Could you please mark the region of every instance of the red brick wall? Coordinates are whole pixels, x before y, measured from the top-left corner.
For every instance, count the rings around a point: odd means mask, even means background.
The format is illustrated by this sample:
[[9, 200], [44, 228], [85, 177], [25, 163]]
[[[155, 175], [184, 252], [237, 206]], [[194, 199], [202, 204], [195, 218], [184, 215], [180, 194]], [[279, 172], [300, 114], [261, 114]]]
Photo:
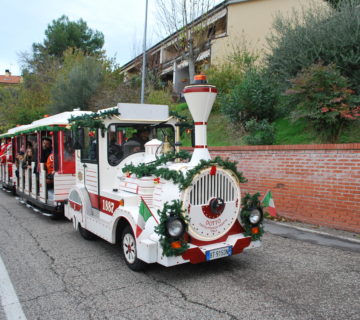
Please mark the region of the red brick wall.
[[271, 190], [274, 198], [275, 205], [279, 215], [298, 221], [321, 225], [360, 233], [360, 144], [341, 144], [336, 145], [300, 145], [278, 146], [252, 146], [230, 147], [210, 147], [211, 157], [220, 156], [238, 162], [238, 168], [249, 181], [242, 185], [242, 192], [248, 192], [252, 193], [259, 192], [263, 196], [267, 190]]

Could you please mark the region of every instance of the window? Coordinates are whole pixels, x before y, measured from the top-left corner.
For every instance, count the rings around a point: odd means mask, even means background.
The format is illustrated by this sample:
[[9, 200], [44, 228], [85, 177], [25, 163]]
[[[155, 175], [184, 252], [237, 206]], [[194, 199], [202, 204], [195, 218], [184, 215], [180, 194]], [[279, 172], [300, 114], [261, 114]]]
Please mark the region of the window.
[[63, 150], [63, 173], [75, 173], [75, 152], [73, 139], [72, 135], [72, 131], [63, 131], [63, 138], [64, 140], [62, 142], [64, 147]]
[[108, 145], [108, 162], [111, 166], [115, 166], [128, 156], [138, 152], [145, 152], [145, 143], [154, 138], [163, 141], [168, 141], [174, 147], [174, 130], [172, 126], [168, 125], [149, 126], [143, 125], [137, 125], [127, 126], [119, 124], [111, 124], [108, 128], [107, 132], [108, 138], [107, 137]]
[[82, 162], [88, 162], [97, 163], [98, 159], [98, 145], [97, 132], [93, 131], [88, 128], [83, 128], [79, 129], [78, 134], [79, 142], [81, 146], [81, 158]]

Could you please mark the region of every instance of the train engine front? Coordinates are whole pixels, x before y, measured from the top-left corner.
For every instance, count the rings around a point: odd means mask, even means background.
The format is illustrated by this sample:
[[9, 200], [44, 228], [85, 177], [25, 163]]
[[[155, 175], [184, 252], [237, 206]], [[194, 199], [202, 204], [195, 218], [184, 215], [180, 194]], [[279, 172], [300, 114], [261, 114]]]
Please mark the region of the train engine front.
[[[211, 159], [207, 145], [207, 121], [217, 94], [217, 88], [207, 84], [203, 78], [199, 82], [184, 88], [184, 95], [194, 121], [195, 129], [195, 145], [190, 161], [184, 161], [183, 156], [179, 155], [170, 160], [163, 155], [164, 161], [159, 160], [153, 170], [151, 178], [155, 184], [152, 194], [151, 205], [146, 204], [143, 197], [140, 202], [139, 215], [141, 233], [136, 232], [137, 242], [137, 255], [140, 260], [150, 263], [156, 262], [166, 266], [170, 266], [188, 262], [193, 263], [198, 263], [237, 254], [246, 249], [260, 246], [263, 214], [256, 196], [245, 202], [241, 194], [240, 183], [247, 180], [237, 171], [235, 163], [219, 158]], [[134, 177], [134, 173], [129, 170], [128, 175]], [[125, 166], [124, 172], [128, 171]]]

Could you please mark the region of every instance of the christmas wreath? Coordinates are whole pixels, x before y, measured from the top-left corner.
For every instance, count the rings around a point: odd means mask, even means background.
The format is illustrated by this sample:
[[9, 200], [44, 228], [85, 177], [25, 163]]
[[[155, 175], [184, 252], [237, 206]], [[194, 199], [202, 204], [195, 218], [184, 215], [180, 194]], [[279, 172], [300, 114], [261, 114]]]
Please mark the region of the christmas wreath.
[[[167, 202], [165, 203], [162, 211], [158, 210], [158, 214], [160, 218], [160, 223], [155, 227], [155, 231], [160, 237], [160, 244], [163, 250], [163, 255], [168, 256], [176, 256], [180, 255], [186, 251], [189, 247], [188, 243], [184, 239], [184, 235], [188, 228], [189, 218], [184, 215], [185, 210], [182, 210], [182, 201], [177, 200], [173, 200], [171, 204]], [[185, 232], [180, 238], [176, 239], [172, 238], [168, 233], [167, 229], [166, 224], [170, 216], [181, 220], [185, 228]]]
[[263, 226], [261, 221], [257, 227], [257, 233], [253, 233], [252, 229], [255, 227], [250, 223], [249, 219], [251, 212], [252, 209], [257, 208], [261, 208], [261, 204], [259, 199], [260, 195], [259, 193], [252, 195], [248, 194], [250, 193], [246, 193], [242, 200], [241, 205], [242, 203], [242, 209], [240, 215], [241, 220], [243, 227], [244, 225], [245, 230], [244, 234], [247, 236], [251, 236], [253, 241], [254, 240], [259, 240], [262, 236], [264, 232]]

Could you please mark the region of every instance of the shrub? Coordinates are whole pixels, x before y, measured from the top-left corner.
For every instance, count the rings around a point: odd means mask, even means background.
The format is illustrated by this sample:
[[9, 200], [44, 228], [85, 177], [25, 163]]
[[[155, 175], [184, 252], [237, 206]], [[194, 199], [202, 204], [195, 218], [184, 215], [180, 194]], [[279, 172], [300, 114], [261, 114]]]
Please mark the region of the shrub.
[[274, 21], [272, 33], [268, 39], [268, 43], [270, 50], [266, 58], [268, 64], [269, 70], [281, 84], [286, 84], [284, 80], [290, 79], [303, 69], [322, 60], [326, 64], [334, 63], [340, 68], [342, 75], [348, 77], [353, 88], [360, 88], [360, 6], [359, 8], [360, 0], [349, 0], [347, 1], [341, 1], [337, 10], [332, 9], [323, 3], [303, 10], [302, 12], [295, 12], [290, 16], [277, 16]]
[[297, 77], [291, 80], [292, 87], [286, 91], [288, 98], [288, 104], [293, 106], [292, 116], [295, 119], [303, 118], [309, 121], [310, 125], [321, 134], [325, 141], [332, 142], [336, 141], [342, 129], [350, 120], [354, 120], [360, 117], [359, 96], [355, 96], [353, 90], [349, 89], [349, 82], [345, 77], [341, 76], [340, 72], [335, 65], [331, 65], [325, 66], [321, 64], [315, 64], [299, 73]]
[[[252, 53], [245, 49], [237, 49], [236, 51], [227, 57], [226, 61], [218, 65], [211, 66], [206, 72], [207, 77], [209, 84], [217, 86], [219, 96], [225, 95], [232, 91], [232, 89], [242, 81], [246, 71], [253, 67], [259, 57], [256, 54]], [[220, 103], [218, 99], [216, 99], [213, 110], [220, 110]]]
[[172, 104], [172, 97], [171, 93], [168, 89], [164, 89], [162, 90], [151, 90], [146, 98], [146, 103], [153, 104], [157, 104], [168, 105]]
[[250, 145], [271, 145], [274, 143], [275, 139], [275, 129], [273, 125], [268, 122], [268, 120], [262, 120], [258, 122], [254, 119], [251, 120], [246, 122], [245, 127], [246, 131], [250, 134], [249, 135], [245, 137], [245, 142]]
[[221, 109], [230, 122], [235, 124], [244, 126], [246, 122], [252, 119], [259, 120], [267, 119], [271, 122], [275, 117], [275, 106], [278, 99], [278, 95], [276, 90], [272, 83], [268, 79], [261, 70], [253, 67], [246, 72], [242, 81], [237, 85], [227, 94], [220, 99]]

